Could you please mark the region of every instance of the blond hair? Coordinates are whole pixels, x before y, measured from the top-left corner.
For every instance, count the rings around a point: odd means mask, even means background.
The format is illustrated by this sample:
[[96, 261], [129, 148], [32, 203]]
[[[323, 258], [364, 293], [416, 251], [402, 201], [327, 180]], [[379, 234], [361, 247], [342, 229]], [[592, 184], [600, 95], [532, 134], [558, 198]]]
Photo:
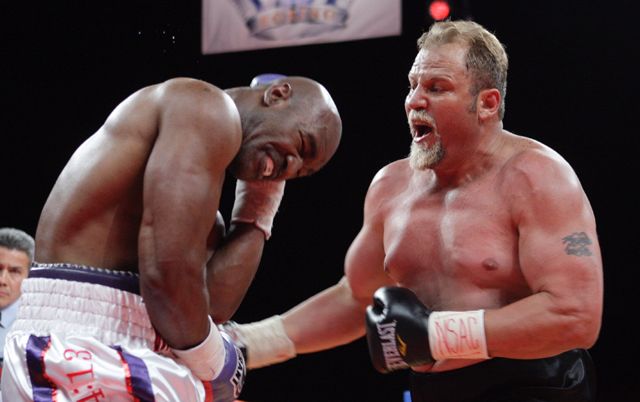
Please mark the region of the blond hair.
[[471, 73], [473, 82], [471, 92], [475, 97], [482, 89], [497, 88], [501, 95], [501, 104], [499, 110], [500, 119], [504, 118], [507, 82], [508, 58], [503, 44], [498, 40], [496, 36], [474, 21], [457, 20], [459, 21], [443, 21], [434, 23], [418, 40], [418, 48], [421, 49], [453, 43], [459, 43], [468, 46], [466, 57], [466, 68]]

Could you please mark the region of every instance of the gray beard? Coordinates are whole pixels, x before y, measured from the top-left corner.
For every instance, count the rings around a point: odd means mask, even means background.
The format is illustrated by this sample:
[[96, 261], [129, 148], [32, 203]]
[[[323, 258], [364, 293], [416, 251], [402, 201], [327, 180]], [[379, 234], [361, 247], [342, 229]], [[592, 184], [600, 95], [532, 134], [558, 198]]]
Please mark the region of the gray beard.
[[445, 153], [441, 142], [437, 141], [432, 147], [425, 148], [414, 143], [411, 144], [409, 159], [410, 167], [415, 170], [425, 170], [436, 166], [443, 158]]

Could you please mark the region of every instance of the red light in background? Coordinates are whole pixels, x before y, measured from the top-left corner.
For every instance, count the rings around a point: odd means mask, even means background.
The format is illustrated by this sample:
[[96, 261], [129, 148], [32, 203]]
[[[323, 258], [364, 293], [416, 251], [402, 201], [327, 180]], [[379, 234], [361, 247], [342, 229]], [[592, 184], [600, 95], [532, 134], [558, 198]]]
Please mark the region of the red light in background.
[[429, 12], [432, 18], [437, 21], [443, 20], [449, 16], [450, 12], [450, 6], [448, 2], [443, 0], [435, 0], [430, 3], [429, 8]]

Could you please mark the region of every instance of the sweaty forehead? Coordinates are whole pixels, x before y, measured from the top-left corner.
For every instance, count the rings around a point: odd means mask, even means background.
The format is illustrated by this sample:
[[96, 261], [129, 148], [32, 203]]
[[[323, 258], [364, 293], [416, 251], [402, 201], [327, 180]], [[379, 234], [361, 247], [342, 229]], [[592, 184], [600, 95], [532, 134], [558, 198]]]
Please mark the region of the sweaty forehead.
[[410, 75], [427, 74], [452, 73], [466, 73], [466, 47], [460, 44], [454, 43], [441, 45], [421, 49], [418, 53], [410, 70]]

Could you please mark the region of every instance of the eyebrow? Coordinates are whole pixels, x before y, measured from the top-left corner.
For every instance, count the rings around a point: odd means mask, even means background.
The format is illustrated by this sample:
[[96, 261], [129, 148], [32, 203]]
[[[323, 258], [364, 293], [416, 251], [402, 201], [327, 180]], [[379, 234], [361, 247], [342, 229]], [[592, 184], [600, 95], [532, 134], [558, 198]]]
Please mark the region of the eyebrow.
[[416, 74], [409, 74], [408, 77], [409, 81], [414, 80], [420, 82], [425, 82], [437, 80], [445, 80], [450, 81], [452, 78], [450, 74], [448, 75], [444, 73], [440, 73], [436, 73]]

